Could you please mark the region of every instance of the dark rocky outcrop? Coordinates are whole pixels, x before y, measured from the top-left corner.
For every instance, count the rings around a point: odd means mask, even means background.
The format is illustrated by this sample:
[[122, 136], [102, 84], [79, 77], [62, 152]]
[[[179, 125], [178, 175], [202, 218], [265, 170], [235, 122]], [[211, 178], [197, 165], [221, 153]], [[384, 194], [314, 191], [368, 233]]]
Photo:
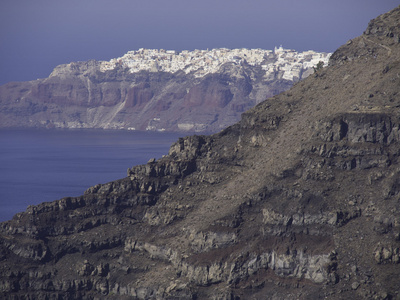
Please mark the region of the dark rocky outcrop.
[[[371, 21], [366, 32], [337, 50], [333, 56], [329, 68], [320, 70], [288, 91], [266, 100], [244, 114], [240, 122], [212, 136], [192, 136], [180, 139], [171, 146], [169, 153], [159, 160], [151, 159], [147, 164], [129, 168], [126, 178], [90, 188], [81, 196], [32, 206], [9, 221], [0, 224], [0, 296], [6, 299], [290, 299], [400, 299], [400, 154], [399, 150], [400, 106], [400, 44], [397, 38], [400, 24], [400, 6], [392, 11]], [[216, 95], [226, 93], [217, 81], [212, 89]], [[198, 101], [203, 90], [199, 88], [192, 96]], [[139, 97], [146, 97], [144, 85]]]

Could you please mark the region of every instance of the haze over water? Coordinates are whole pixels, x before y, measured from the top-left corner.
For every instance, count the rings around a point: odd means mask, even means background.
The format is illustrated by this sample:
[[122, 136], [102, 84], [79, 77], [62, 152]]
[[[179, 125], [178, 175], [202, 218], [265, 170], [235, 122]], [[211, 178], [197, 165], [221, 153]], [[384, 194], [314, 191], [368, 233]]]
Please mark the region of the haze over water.
[[0, 222], [10, 219], [15, 213], [25, 211], [28, 205], [60, 199], [69, 196], [79, 196], [88, 188], [99, 183], [104, 183], [125, 177], [127, 168], [137, 165], [146, 163], [150, 158], [159, 158], [167, 153], [171, 144], [184, 134], [170, 133], [93, 130], [35, 130], [0, 130]]

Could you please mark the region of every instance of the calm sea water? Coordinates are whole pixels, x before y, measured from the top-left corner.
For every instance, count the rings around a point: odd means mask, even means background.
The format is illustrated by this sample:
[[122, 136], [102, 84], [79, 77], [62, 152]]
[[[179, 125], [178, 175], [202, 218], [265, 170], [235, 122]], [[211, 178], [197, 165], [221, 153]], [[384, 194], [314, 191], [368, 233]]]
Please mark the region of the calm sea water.
[[175, 133], [93, 130], [0, 130], [0, 222], [10, 219], [17, 212], [25, 211], [28, 205], [60, 199], [67, 196], [79, 196], [89, 187], [99, 183], [104, 183], [125, 177], [127, 168], [136, 165], [145, 163], [151, 158], [159, 158], [168, 152], [170, 145], [183, 135]]

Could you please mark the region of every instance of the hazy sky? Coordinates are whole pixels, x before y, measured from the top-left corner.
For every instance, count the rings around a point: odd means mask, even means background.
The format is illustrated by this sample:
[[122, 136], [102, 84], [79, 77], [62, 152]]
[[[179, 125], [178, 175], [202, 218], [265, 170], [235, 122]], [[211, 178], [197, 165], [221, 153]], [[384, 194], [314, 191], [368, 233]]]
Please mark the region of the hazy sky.
[[371, 19], [400, 5], [400, 0], [193, 0], [0, 0], [0, 84], [12, 81], [23, 81], [47, 77], [55, 66], [73, 61], [83, 61], [91, 59], [106, 60], [121, 56], [128, 51], [143, 48], [157, 48], [181, 50], [187, 50], [225, 47], [230, 48], [255, 48], [272, 49], [278, 45], [300, 51], [312, 49], [318, 51], [331, 52], [350, 39], [361, 34]]

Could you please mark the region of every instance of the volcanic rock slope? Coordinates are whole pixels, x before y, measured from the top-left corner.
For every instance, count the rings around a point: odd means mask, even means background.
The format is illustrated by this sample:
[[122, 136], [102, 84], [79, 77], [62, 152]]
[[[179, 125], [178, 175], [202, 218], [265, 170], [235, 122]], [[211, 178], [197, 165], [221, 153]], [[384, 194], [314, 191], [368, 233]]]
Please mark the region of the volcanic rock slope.
[[240, 122], [215, 135], [207, 136], [192, 136], [177, 140], [165, 157], [128, 169], [128, 176], [123, 179], [89, 188], [84, 195], [29, 207], [26, 211], [1, 224], [0, 277], [0, 296], [6, 299], [316, 299], [400, 299], [400, 160], [400, 26], [400, 6], [392, 11], [371, 21], [364, 33], [341, 47], [333, 54], [328, 68], [320, 70], [288, 91], [265, 101], [243, 115]]

